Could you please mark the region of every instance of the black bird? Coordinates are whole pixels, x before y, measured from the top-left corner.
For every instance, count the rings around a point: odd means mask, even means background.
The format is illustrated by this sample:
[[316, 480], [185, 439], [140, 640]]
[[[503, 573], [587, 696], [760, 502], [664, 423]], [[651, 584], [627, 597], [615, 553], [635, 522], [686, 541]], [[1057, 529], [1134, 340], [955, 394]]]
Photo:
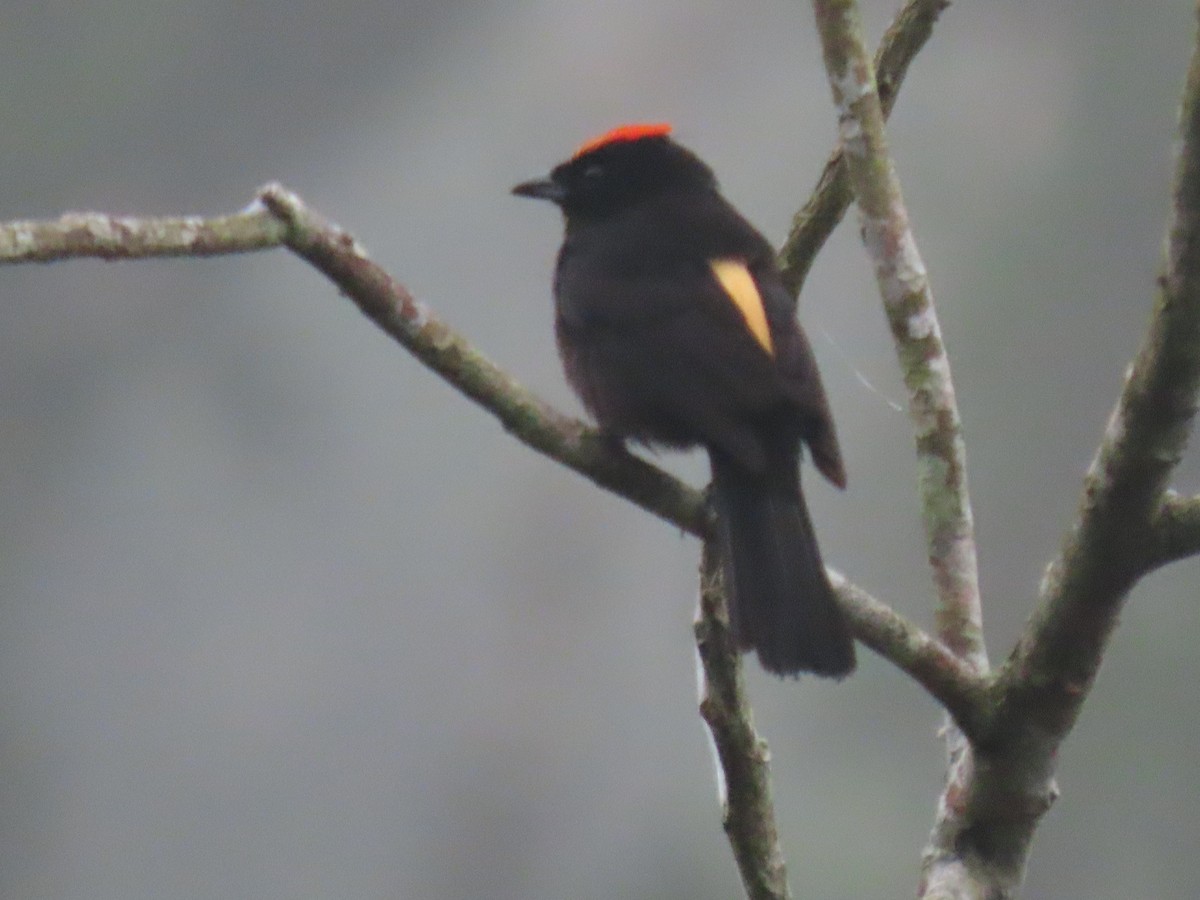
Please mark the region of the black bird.
[[809, 672], [842, 678], [855, 668], [854, 644], [825, 572], [798, 478], [802, 442], [817, 468], [831, 483], [844, 488], [846, 479], [831, 414], [808, 340], [795, 319], [796, 303], [782, 283], [771, 244], [722, 197], [712, 170], [694, 154], [671, 139], [667, 124], [621, 126], [587, 143], [545, 178], [516, 185], [514, 194], [552, 201], [564, 212], [565, 231], [554, 278], [557, 341], [568, 379], [601, 428], [618, 437], [675, 448], [703, 445], [710, 457], [732, 631], [740, 648], [756, 650], [764, 669], [782, 676]]

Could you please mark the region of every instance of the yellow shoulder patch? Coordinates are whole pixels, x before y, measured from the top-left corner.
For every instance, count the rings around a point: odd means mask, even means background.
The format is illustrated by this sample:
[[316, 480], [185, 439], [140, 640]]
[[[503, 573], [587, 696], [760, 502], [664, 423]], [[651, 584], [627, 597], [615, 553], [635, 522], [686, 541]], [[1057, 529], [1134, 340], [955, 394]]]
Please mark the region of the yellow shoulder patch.
[[762, 298], [751, 274], [743, 261], [731, 258], [710, 260], [710, 266], [722, 288], [741, 314], [751, 334], [769, 355], [774, 356], [773, 343]]

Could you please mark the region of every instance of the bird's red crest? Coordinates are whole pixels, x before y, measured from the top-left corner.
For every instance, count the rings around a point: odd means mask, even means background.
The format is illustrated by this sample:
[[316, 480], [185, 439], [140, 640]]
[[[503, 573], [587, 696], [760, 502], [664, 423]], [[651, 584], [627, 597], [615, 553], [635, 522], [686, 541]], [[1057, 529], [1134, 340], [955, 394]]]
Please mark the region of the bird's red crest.
[[578, 158], [586, 154], [613, 143], [637, 140], [650, 137], [663, 137], [669, 135], [672, 129], [669, 123], [653, 123], [651, 124], [628, 124], [617, 127], [599, 136], [587, 141], [576, 150], [573, 158]]

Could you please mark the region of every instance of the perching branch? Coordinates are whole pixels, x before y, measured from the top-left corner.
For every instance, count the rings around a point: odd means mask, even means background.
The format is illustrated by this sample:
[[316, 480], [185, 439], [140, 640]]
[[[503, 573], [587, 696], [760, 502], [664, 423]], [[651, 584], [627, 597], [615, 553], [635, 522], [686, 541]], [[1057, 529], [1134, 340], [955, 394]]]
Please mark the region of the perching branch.
[[290, 248], [330, 278], [377, 325], [440, 376], [498, 418], [505, 428], [526, 444], [691, 534], [702, 536], [707, 532], [709, 519], [703, 495], [667, 473], [629, 453], [577, 419], [562, 414], [537, 397], [485, 357], [411, 296], [407, 289], [370, 260], [351, 236], [307, 208], [297, 196], [277, 185], [269, 185], [260, 194], [265, 205], [288, 226], [286, 242]]
[[[375, 323], [446, 380], [497, 417], [507, 429], [530, 446], [679, 527], [703, 538], [711, 523], [702, 495], [610, 442], [576, 419], [562, 415], [520, 386], [418, 303], [407, 290], [371, 261], [351, 236], [305, 207], [294, 194], [270, 184], [246, 211], [232, 216], [134, 219], [93, 213], [69, 214], [54, 222], [19, 222], [0, 227], [0, 264], [86, 257], [113, 259], [230, 254], [287, 246], [324, 273]], [[706, 549], [697, 639], [704, 675], [701, 708], [718, 750], [726, 828], [748, 893], [756, 899], [789, 897], [770, 795], [767, 747], [756, 734], [742, 684], [740, 656], [731, 644], [713, 555]], [[837, 586], [858, 635], [929, 689], [961, 721], [974, 722], [982, 715], [980, 683], [941, 645], [838, 576]], [[912, 12], [928, 4], [911, 1], [889, 34], [890, 47], [904, 47], [913, 24]], [[928, 35], [909, 45], [897, 76]]]
[[[686, 531], [704, 536], [710, 524], [703, 496], [652, 465], [628, 453], [577, 420], [561, 414], [520, 386], [437, 318], [368, 257], [351, 236], [306, 207], [298, 197], [278, 185], [268, 185], [243, 213], [221, 217], [135, 218], [76, 212], [48, 222], [17, 222], [0, 225], [0, 264], [85, 258], [124, 259], [245, 253], [286, 245], [329, 277], [370, 319], [451, 384], [484, 407], [526, 444]], [[765, 746], [753, 731], [750, 711], [742, 689], [740, 659], [729, 643], [727, 623], [709, 555], [697, 632], [707, 688], [701, 707], [720, 752], [730, 839], [751, 896], [787, 897], [785, 876], [773, 829]], [[922, 684], [969, 730], [983, 718], [985, 682], [941, 644], [836, 573], [831, 574], [856, 636]]]
[[[709, 524], [702, 494], [604, 438], [583, 423], [556, 411], [490, 362], [370, 260], [352, 237], [307, 208], [297, 196], [276, 184], [261, 189], [259, 198], [242, 213], [217, 217], [116, 218], [97, 213], [72, 213], [52, 221], [23, 221], [0, 224], [0, 265], [82, 258], [122, 259], [238, 254], [287, 245], [324, 272], [373, 321], [447, 381], [480, 404], [527, 444], [691, 534], [704, 535]], [[831, 577], [859, 638], [923, 684], [929, 679], [920, 672], [946, 652], [935, 640], [832, 570]], [[970, 693], [965, 681], [960, 692]]]
[[0, 225], [0, 265], [33, 262], [50, 262], [74, 258], [96, 258], [108, 260], [187, 256], [198, 257], [247, 253], [281, 246], [286, 243], [287, 225], [257, 201], [240, 214], [208, 218], [195, 216], [150, 218], [107, 215], [93, 212], [68, 212], [55, 221], [14, 221]]
[[[1192, 426], [1200, 390], [1200, 43], [1192, 56], [1180, 117], [1181, 144], [1165, 258], [1153, 319], [1086, 478], [1077, 521], [1043, 580], [1037, 609], [1013, 655], [996, 674], [988, 674], [962, 436], [949, 370], [923, 264], [914, 244], [882, 128], [907, 67], [950, 0], [907, 0], [871, 64], [863, 45], [853, 0], [813, 0], [841, 126], [842, 145], [831, 156], [813, 196], [797, 216], [780, 258], [788, 286], [798, 292], [816, 254], [845, 211], [853, 189], [899, 355], [916, 429], [923, 513], [939, 599], [936, 640], [836, 573], [830, 575], [857, 637], [906, 672], [945, 707], [954, 725], [946, 731], [950, 765], [922, 869], [921, 897], [1011, 897], [1019, 887], [1035, 828], [1056, 797], [1055, 756], [1090, 691], [1105, 648], [1130, 589], [1148, 570], [1200, 552], [1200, 497], [1180, 497], [1166, 489]], [[113, 259], [231, 254], [287, 246], [330, 278], [371, 320], [442, 377], [498, 418], [520, 441], [703, 540], [712, 530], [703, 495], [544, 403], [476, 351], [370, 260], [351, 236], [305, 207], [295, 195], [273, 184], [243, 213], [218, 218], [130, 218], [78, 212], [54, 221], [0, 224], [0, 264], [87, 257]], [[696, 637], [702, 669], [701, 711], [716, 744], [726, 829], [750, 897], [776, 899], [789, 896], [771, 800], [766, 747], [755, 731], [742, 682], [740, 656], [730, 642], [713, 549], [705, 539]]]
[[174, 256], [206, 256], [240, 253], [287, 246], [324, 273], [376, 324], [447, 381], [496, 416], [508, 431], [530, 446], [691, 534], [704, 535], [708, 527], [708, 515], [702, 493], [624, 450], [578, 420], [555, 410], [486, 358], [440, 320], [368, 257], [352, 236], [308, 209], [294, 194], [275, 184], [262, 188], [257, 201], [240, 214], [220, 217], [133, 218], [74, 212], [50, 222], [14, 222], [0, 226], [0, 263], [43, 262], [73, 258], [129, 259]]
[[700, 571], [700, 600], [694, 628], [700, 667], [700, 712], [712, 735], [717, 759], [718, 798], [723, 811], [723, 824], [750, 900], [786, 900], [791, 897], [776, 826], [769, 776], [769, 750], [756, 732], [745, 692], [740, 655], [730, 633], [726, 601], [723, 591], [719, 555], [712, 541], [704, 541]]

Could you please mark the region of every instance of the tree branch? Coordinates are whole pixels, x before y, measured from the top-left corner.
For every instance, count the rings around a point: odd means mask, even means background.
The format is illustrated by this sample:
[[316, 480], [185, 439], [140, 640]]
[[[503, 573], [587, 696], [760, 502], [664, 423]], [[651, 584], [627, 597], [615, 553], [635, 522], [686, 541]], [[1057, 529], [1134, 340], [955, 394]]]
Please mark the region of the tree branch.
[[1194, 420], [1200, 383], [1200, 35], [1198, 31], [1180, 109], [1180, 140], [1163, 269], [1150, 326], [1131, 366], [1097, 452], [1087, 474], [1076, 523], [1042, 581], [1040, 604], [999, 680], [1003, 704], [996, 728], [1007, 728], [1013, 720], [1024, 721], [1055, 740], [1066, 735], [1089, 691], [1131, 585], [1153, 566], [1163, 562], [1164, 540], [1173, 541], [1175, 553], [1195, 530], [1195, 502], [1166, 498], [1167, 483], [1183, 452]]
[[[353, 238], [306, 207], [299, 198], [277, 184], [262, 188], [259, 199], [241, 213], [217, 217], [115, 217], [93, 212], [67, 214], [57, 220], [0, 223], [0, 265], [81, 258], [124, 259], [237, 254], [287, 246], [325, 273], [369, 318], [451, 384], [483, 406], [528, 445], [691, 534], [703, 536], [710, 525], [704, 495], [616, 445], [586, 425], [551, 408], [484, 357], [371, 261]], [[923, 683], [938, 677], [919, 674], [923, 667], [937, 664], [944, 650], [938, 643], [831, 569], [857, 637]], [[960, 679], [960, 694], [970, 692], [970, 685]], [[944, 688], [947, 697], [957, 689]]]
[[988, 707], [991, 681], [934, 638], [831, 568], [829, 574], [838, 597], [850, 620], [853, 632], [858, 639], [910, 676], [944, 707], [956, 723], [969, 736], [985, 733], [989, 716]]
[[[799, 295], [815, 257], [841, 220], [852, 199], [852, 192], [845, 164], [843, 147], [839, 144], [831, 153], [810, 198], [794, 217], [791, 228], [779, 255], [784, 282], [794, 297]], [[890, 114], [910, 63], [931, 35], [933, 26], [940, 15], [950, 4], [951, 0], [908, 0], [887, 30], [875, 55], [876, 78], [884, 117]]]
[[[873, 263], [910, 400], [910, 414], [915, 424], [922, 514], [939, 602], [936, 615], [938, 637], [972, 669], [982, 674], [989, 668], [983, 634], [973, 523], [967, 484], [965, 448], [950, 370], [926, 272], [910, 228], [897, 177], [887, 149], [884, 120], [875, 74], [862, 39], [858, 10], [853, 0], [812, 0], [838, 118], [847, 171], [857, 202], [863, 239]], [[976, 776], [979, 760], [964, 732], [969, 728], [977, 734], [979, 723], [955, 716], [945, 730], [948, 770], [929, 844], [923, 858], [920, 896], [969, 897], [1001, 896], [1015, 882], [992, 868], [983, 848], [969, 847], [957, 802], [962, 792], [982, 783]], [[986, 827], [971, 836], [984, 843], [991, 838]], [[964, 848], [970, 852], [969, 864], [962, 861]]]
[[790, 896], [785, 865], [779, 843], [770, 784], [768, 748], [756, 732], [744, 687], [740, 654], [730, 632], [718, 550], [710, 540], [703, 542], [699, 606], [694, 627], [699, 660], [700, 712], [713, 737], [717, 766], [718, 793], [723, 812], [723, 824], [750, 900], [787, 900]]
[[1195, 552], [1200, 520], [1199, 500], [1180, 501], [1165, 495], [1168, 480], [1182, 453], [1194, 419], [1200, 382], [1200, 35], [1197, 31], [1181, 106], [1179, 150], [1163, 270], [1150, 327], [1136, 356], [1085, 481], [1077, 521], [1042, 581], [1039, 603], [1016, 649], [996, 676], [991, 727], [961, 754], [944, 796], [925, 862], [923, 887], [937, 888], [939, 897], [1012, 896], [1020, 884], [1035, 828], [1057, 795], [1054, 773], [1058, 748], [1072, 728], [1090, 689], [1130, 588], [1148, 569], [1184, 552]]
[[[700, 601], [694, 626], [700, 666], [700, 712], [713, 737], [717, 766], [718, 792], [726, 832], [749, 897], [767, 900], [790, 897], [777, 831], [769, 777], [768, 747], [755, 730], [751, 710], [745, 695], [740, 654], [732, 641], [717, 549], [707, 540], [702, 551]], [[991, 682], [934, 639], [832, 569], [827, 571], [857, 638], [912, 677], [946, 708], [960, 728], [970, 736], [987, 730]]]
[[565, 416], [528, 391], [415, 300], [407, 289], [371, 260], [351, 236], [307, 208], [296, 195], [277, 185], [269, 185], [260, 192], [264, 204], [287, 225], [287, 245], [338, 285], [369, 319], [416, 356], [419, 360], [500, 420], [505, 428], [524, 443], [687, 532], [703, 537], [708, 528], [709, 516], [703, 494], [634, 455], [576, 419]]
[[[816, 254], [840, 220], [854, 192], [908, 389], [916, 432], [923, 516], [939, 599], [936, 640], [836, 573], [830, 574], [857, 637], [906, 672], [946, 708], [955, 726], [947, 730], [949, 770], [922, 868], [921, 897], [1012, 897], [1021, 882], [1033, 832], [1058, 793], [1054, 780], [1056, 750], [1073, 727], [1132, 585], [1150, 569], [1200, 552], [1200, 496], [1182, 498], [1165, 490], [1193, 424], [1200, 387], [1200, 33], [1192, 57], [1180, 113], [1181, 142], [1164, 262], [1152, 320], [1085, 480], [1077, 521], [1043, 579], [1038, 606], [1013, 654], [996, 675], [988, 675], [961, 425], [926, 272], [909, 227], [896, 175], [888, 157], [883, 124], [910, 63], [950, 0], [907, 0], [870, 64], [853, 0], [813, 0], [840, 122], [841, 139], [808, 203], [797, 214], [780, 258], [787, 285], [798, 293]], [[744, 690], [740, 656], [730, 637], [705, 496], [538, 399], [474, 349], [368, 258], [353, 238], [274, 184], [242, 213], [222, 217], [134, 218], [72, 212], [53, 222], [15, 222], [0, 226], [0, 265], [90, 257], [107, 260], [244, 253], [286, 245], [331, 279], [377, 325], [443, 378], [492, 414], [522, 442], [704, 541], [700, 603], [695, 629], [701, 669], [701, 712], [715, 740], [726, 829], [747, 891], [753, 899], [789, 897], [770, 792], [767, 748], [756, 732]]]
[[14, 221], [0, 225], [0, 265], [34, 262], [49, 262], [73, 258], [97, 258], [109, 260], [189, 256], [210, 256], [246, 253], [283, 246], [287, 231], [286, 224], [257, 201], [242, 213], [219, 217], [203, 218], [195, 216], [154, 218], [114, 216], [92, 212], [68, 212], [55, 221]]
[[911, 231], [898, 180], [888, 154], [881, 107], [872, 67], [863, 42], [856, 5], [850, 0], [814, 0], [817, 22], [836, 107], [847, 169], [857, 199], [864, 242], [873, 264], [909, 394], [909, 409], [915, 425], [921, 499], [929, 555], [938, 592], [938, 638], [980, 671], [987, 671], [987, 658], [984, 646], [972, 517], [967, 486], [965, 449], [948, 359], [942, 340], [927, 274]]
[[[702, 537], [709, 533], [710, 517], [702, 495], [573, 419], [555, 411], [478, 353], [375, 264], [351, 236], [306, 207], [296, 196], [276, 184], [261, 190], [259, 200], [240, 214], [204, 219], [196, 217], [135, 218], [76, 212], [51, 222], [17, 222], [0, 225], [0, 264], [84, 258], [121, 259], [242, 253], [286, 245], [331, 279], [369, 318], [443, 378], [484, 407], [526, 444], [681, 528]], [[753, 897], [787, 897], [786, 877], [773, 825], [765, 744], [756, 735], [742, 685], [740, 657], [731, 643], [710, 551], [696, 636], [706, 675], [702, 711], [720, 753], [727, 829], [747, 887]], [[857, 637], [910, 673], [970, 729], [982, 719], [982, 680], [944, 647], [840, 576], [832, 573]]]
[[1182, 497], [1168, 490], [1151, 524], [1153, 533], [1151, 566], [1157, 567], [1192, 556], [1200, 554], [1200, 496]]
[[632, 454], [578, 420], [556, 411], [487, 359], [410, 295], [408, 291], [368, 258], [360, 245], [347, 233], [308, 209], [294, 194], [275, 184], [262, 188], [257, 201], [240, 214], [213, 218], [187, 217], [139, 218], [110, 216], [98, 213], [70, 213], [50, 222], [12, 222], [0, 226], [0, 264], [53, 261], [74, 258], [126, 259], [233, 254], [287, 246], [325, 274], [377, 325], [448, 382], [496, 416], [505, 428], [526, 444], [689, 533], [704, 536], [710, 519], [703, 494]]

